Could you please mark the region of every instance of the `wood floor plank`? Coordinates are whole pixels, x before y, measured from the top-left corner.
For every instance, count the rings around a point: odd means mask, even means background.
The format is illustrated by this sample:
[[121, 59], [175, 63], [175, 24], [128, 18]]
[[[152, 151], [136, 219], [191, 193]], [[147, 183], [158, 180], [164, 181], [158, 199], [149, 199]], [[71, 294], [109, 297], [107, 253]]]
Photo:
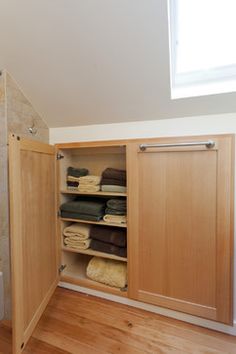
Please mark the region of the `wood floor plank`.
[[[131, 307], [84, 294], [79, 293], [64, 289], [58, 288], [39, 322], [37, 327], [22, 354], [130, 354], [236, 354], [236, 337], [210, 330]], [[11, 330], [5, 326], [0, 325], [0, 354], [11, 354]]]

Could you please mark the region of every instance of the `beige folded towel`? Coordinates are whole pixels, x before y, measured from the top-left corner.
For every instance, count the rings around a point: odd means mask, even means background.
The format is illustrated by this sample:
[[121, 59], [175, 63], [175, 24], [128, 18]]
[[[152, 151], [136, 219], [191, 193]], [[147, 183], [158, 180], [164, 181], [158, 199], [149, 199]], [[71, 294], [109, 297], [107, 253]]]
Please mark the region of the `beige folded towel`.
[[90, 261], [87, 267], [86, 273], [89, 278], [93, 280], [113, 287], [122, 288], [126, 286], [127, 282], [127, 263], [114, 260], [105, 259], [98, 257], [93, 257]]
[[90, 247], [91, 239], [88, 239], [82, 240], [77, 236], [69, 236], [64, 238], [64, 242], [67, 247], [74, 248], [80, 250], [84, 250], [89, 248]]
[[79, 178], [79, 182], [80, 186], [83, 185], [99, 185], [101, 181], [101, 176], [87, 175], [88, 176], [84, 176]]
[[89, 237], [90, 233], [91, 225], [87, 224], [74, 223], [69, 226], [65, 228], [63, 232], [64, 236], [69, 237], [73, 236], [77, 237], [79, 241], [87, 240]]
[[106, 222], [120, 224], [125, 224], [127, 221], [127, 217], [124, 215], [116, 215], [106, 214], [103, 218], [104, 221]]
[[83, 185], [79, 185], [78, 190], [80, 192], [82, 192], [91, 193], [100, 191], [100, 185], [91, 185], [81, 184]]
[[78, 182], [79, 184], [79, 177], [69, 176], [68, 174], [67, 179], [67, 181], [74, 182]]

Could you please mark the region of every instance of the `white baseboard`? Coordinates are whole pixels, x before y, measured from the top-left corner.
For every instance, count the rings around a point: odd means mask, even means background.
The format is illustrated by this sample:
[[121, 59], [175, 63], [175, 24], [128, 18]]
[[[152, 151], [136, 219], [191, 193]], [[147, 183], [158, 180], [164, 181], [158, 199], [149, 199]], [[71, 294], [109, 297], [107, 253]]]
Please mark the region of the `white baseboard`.
[[71, 284], [70, 283], [60, 282], [58, 286], [68, 289], [103, 298], [108, 300], [117, 302], [148, 311], [165, 316], [190, 323], [196, 325], [210, 329], [236, 336], [236, 321], [234, 321], [234, 325], [232, 326], [225, 325], [220, 323], [209, 320], [204, 319], [190, 315], [167, 309], [163, 308], [153, 305], [149, 304], [114, 295], [105, 293], [99, 291], [86, 288]]

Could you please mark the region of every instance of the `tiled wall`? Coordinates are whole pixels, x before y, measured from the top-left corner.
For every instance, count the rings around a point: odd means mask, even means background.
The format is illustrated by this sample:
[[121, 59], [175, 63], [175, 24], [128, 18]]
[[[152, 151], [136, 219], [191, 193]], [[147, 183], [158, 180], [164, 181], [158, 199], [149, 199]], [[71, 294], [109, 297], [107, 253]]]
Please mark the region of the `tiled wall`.
[[[49, 136], [49, 132], [47, 126], [33, 107], [29, 101], [24, 95], [15, 82], [7, 72], [3, 71], [0, 77], [0, 196], [0, 271], [3, 271], [4, 283], [4, 295], [5, 319], [10, 319], [11, 315], [10, 276], [9, 242], [9, 204], [8, 181], [8, 163], [7, 138], [9, 133], [14, 133], [22, 137], [26, 137], [30, 139], [39, 140], [44, 142], [48, 142]], [[37, 132], [34, 136], [30, 133], [28, 128], [34, 124]]]

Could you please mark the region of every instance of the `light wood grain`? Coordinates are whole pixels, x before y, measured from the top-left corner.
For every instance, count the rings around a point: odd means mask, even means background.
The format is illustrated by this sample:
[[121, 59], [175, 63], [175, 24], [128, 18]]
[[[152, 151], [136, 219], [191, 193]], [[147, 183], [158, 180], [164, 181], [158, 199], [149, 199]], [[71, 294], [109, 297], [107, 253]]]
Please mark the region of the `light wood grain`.
[[127, 193], [111, 192], [105, 192], [101, 191], [95, 192], [82, 192], [75, 190], [61, 190], [62, 195], [63, 194], [76, 195], [85, 195], [92, 196], [109, 197], [118, 197], [116, 196], [122, 197], [126, 197], [127, 195]]
[[123, 257], [121, 257], [111, 254], [106, 253], [93, 250], [94, 249], [89, 248], [85, 250], [79, 250], [74, 248], [70, 248], [70, 247], [65, 246], [61, 248], [64, 251], [76, 253], [81, 254], [85, 254], [93, 256], [99, 257], [116, 260], [124, 262], [127, 262], [127, 258]]
[[18, 139], [12, 136], [9, 141], [10, 188], [11, 198], [10, 202], [11, 216], [11, 248], [13, 300], [13, 350], [14, 354], [19, 354], [26, 343], [46, 306], [58, 282], [58, 245], [56, 233], [56, 214], [57, 210], [56, 201], [56, 168], [55, 148], [41, 143], [37, 144], [32, 143], [32, 151], [30, 141]]
[[[236, 350], [236, 337], [209, 330], [134, 308], [72, 291], [58, 288], [23, 353], [28, 354], [71, 354], [121, 353], [180, 354], [234, 354]], [[0, 326], [0, 354], [11, 354], [10, 344], [11, 332], [9, 328]]]
[[103, 221], [97, 221], [99, 222], [85, 220], [79, 219], [65, 218], [61, 218], [62, 221], [66, 221], [82, 223], [91, 224], [102, 225], [116, 227], [126, 228], [127, 226], [127, 224], [110, 223]]
[[[230, 324], [232, 323], [232, 235], [233, 209], [232, 205], [233, 187], [232, 149], [234, 145], [232, 136], [212, 137], [216, 142], [215, 149], [197, 148], [183, 148], [151, 149], [141, 153], [137, 144], [131, 144], [127, 148], [127, 157], [129, 165], [128, 180], [128, 214], [129, 250], [128, 254], [129, 264], [129, 293], [132, 298], [163, 306]], [[179, 139], [172, 138], [170, 142], [175, 142]], [[197, 137], [201, 140], [206, 137]], [[186, 137], [185, 141], [191, 139]]]

